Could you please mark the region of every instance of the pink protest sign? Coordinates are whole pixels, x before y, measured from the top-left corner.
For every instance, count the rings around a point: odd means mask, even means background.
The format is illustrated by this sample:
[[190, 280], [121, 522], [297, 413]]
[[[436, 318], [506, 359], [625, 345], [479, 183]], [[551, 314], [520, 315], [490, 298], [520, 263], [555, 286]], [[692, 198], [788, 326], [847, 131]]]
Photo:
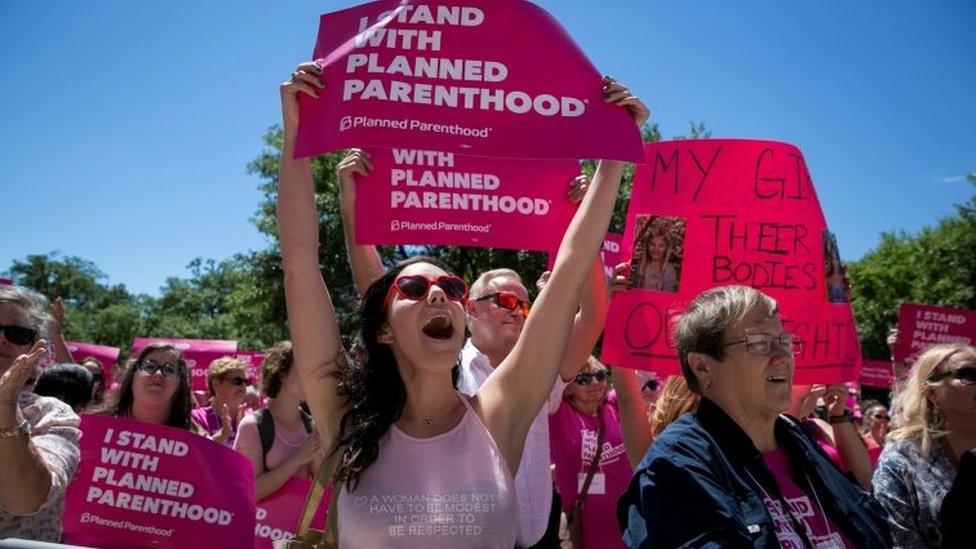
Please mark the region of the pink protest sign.
[[100, 362], [102, 368], [104, 379], [110, 381], [113, 379], [113, 365], [117, 363], [120, 352], [119, 348], [95, 344], [67, 341], [68, 349], [76, 363], [79, 363], [87, 357], [93, 357]]
[[[278, 490], [258, 502], [256, 512], [256, 522], [254, 540], [254, 549], [272, 549], [274, 541], [293, 537], [299, 521], [303, 505], [311, 487], [310, 481], [296, 477], [292, 477]], [[327, 516], [327, 507], [329, 500], [329, 490], [327, 489], [310, 527], [320, 530], [324, 530]]]
[[893, 368], [891, 362], [882, 360], [876, 360], [864, 359], [862, 364], [859, 385], [884, 389], [891, 389], [894, 379]]
[[13, 283], [12, 279], [4, 278], [0, 278], [0, 286], [5, 285], [13, 285]]
[[136, 357], [141, 349], [152, 343], [166, 343], [171, 344], [181, 351], [191, 373], [191, 388], [195, 390], [207, 390], [206, 378], [209, 365], [212, 361], [225, 356], [234, 356], [237, 352], [237, 341], [219, 340], [205, 340], [162, 338], [138, 338], [133, 341], [132, 357]]
[[448, 152], [396, 149], [370, 149], [373, 168], [368, 177], [356, 182], [356, 240], [363, 244], [431, 244], [539, 250], [553, 249], [557, 246], [576, 209], [567, 194], [570, 181], [581, 172], [576, 161], [533, 161], [463, 156]]
[[252, 545], [255, 520], [254, 482], [251, 463], [242, 454], [188, 431], [110, 416], [82, 415], [81, 460], [77, 475], [68, 488], [62, 522], [66, 543], [107, 549], [139, 547], [179, 548], [199, 546], [201, 540], [218, 540], [225, 547], [247, 547]]
[[354, 147], [405, 147], [441, 150], [479, 156], [558, 159], [609, 158], [642, 162], [639, 132], [624, 109], [603, 103], [601, 75], [553, 16], [525, 0], [472, 0], [461, 5], [449, 0], [382, 0], [323, 15], [313, 56], [326, 68], [321, 99], [300, 95], [301, 119], [296, 147], [296, 158]]
[[972, 346], [976, 340], [976, 311], [963, 309], [920, 304], [904, 303], [899, 308], [898, 331], [898, 340], [894, 350], [894, 359], [899, 362], [913, 362], [918, 355], [928, 347], [942, 343], [964, 343]]
[[245, 364], [247, 368], [248, 376], [251, 380], [256, 380], [260, 379], [260, 370], [265, 356], [262, 351], [246, 350], [239, 350], [232, 356], [236, 359], [239, 360]]
[[685, 140], [645, 144], [647, 163], [636, 170], [621, 253], [631, 261], [631, 291], [615, 293], [607, 319], [603, 349], [604, 363], [653, 370], [663, 375], [680, 373], [672, 335], [673, 323], [690, 301], [707, 288], [735, 284], [753, 286], [777, 299], [785, 328], [804, 341], [802, 353], [798, 355], [795, 382], [802, 384], [838, 382], [857, 379], [861, 356], [847, 289], [834, 237], [829, 233], [803, 156], [795, 146], [775, 142], [751, 140]]
[[605, 237], [600, 253], [604, 268], [605, 273], [608, 277], [612, 276], [614, 267], [622, 261], [621, 254], [623, 235], [615, 233], [608, 232]]

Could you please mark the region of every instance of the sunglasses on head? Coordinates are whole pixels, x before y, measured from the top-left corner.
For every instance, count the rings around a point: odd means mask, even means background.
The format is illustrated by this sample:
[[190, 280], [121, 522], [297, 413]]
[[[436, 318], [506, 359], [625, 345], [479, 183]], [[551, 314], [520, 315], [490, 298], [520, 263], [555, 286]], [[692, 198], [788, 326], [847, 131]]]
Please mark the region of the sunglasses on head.
[[953, 370], [945, 371], [934, 374], [929, 377], [929, 382], [939, 382], [945, 379], [950, 378], [955, 379], [967, 384], [976, 384], [976, 367], [964, 367]]
[[587, 385], [594, 380], [602, 383], [608, 379], [608, 373], [603, 370], [591, 373], [589, 372], [578, 373], [573, 381], [577, 384], [583, 386]]
[[513, 293], [505, 292], [496, 292], [478, 298], [474, 301], [479, 301], [492, 300], [495, 305], [503, 309], [511, 311], [517, 311], [521, 314], [523, 318], [527, 318], [530, 311], [531, 305], [529, 302], [522, 300]]
[[466, 302], [468, 295], [468, 289], [466, 283], [457, 276], [446, 275], [430, 278], [420, 275], [399, 276], [390, 287], [383, 304], [384, 310], [388, 305], [394, 293], [399, 294], [401, 298], [416, 301], [422, 300], [427, 296], [432, 285], [438, 286], [444, 293], [449, 300], [461, 303]]
[[179, 365], [174, 364], [158, 363], [152, 360], [145, 360], [137, 366], [138, 371], [151, 375], [159, 371], [166, 377], [173, 378], [181, 377], [183, 370]]
[[0, 331], [6, 340], [16, 345], [24, 346], [33, 344], [37, 337], [37, 331], [32, 329], [19, 326], [7, 325], [0, 325]]

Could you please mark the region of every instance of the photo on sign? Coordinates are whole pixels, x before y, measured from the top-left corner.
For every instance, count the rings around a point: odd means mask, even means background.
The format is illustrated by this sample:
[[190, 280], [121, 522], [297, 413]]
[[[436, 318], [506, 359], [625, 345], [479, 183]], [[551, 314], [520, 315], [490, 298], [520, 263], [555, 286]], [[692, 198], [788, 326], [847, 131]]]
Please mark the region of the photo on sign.
[[678, 292], [684, 249], [684, 240], [686, 220], [678, 217], [638, 215], [636, 219], [636, 224], [631, 267], [631, 288], [674, 293]]
[[838, 246], [835, 235], [824, 228], [823, 235], [825, 270], [825, 284], [828, 302], [833, 303], [848, 303], [850, 300], [850, 286], [840, 259]]

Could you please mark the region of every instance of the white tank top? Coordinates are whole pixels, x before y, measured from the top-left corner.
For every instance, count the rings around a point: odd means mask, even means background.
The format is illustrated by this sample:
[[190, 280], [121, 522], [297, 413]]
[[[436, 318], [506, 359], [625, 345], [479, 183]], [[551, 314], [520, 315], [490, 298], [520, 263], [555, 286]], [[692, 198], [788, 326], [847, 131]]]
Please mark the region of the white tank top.
[[458, 394], [467, 409], [460, 422], [448, 432], [429, 438], [410, 437], [394, 426], [381, 438], [378, 459], [361, 474], [357, 488], [351, 493], [344, 488], [337, 499], [339, 546], [343, 548], [443, 548], [470, 547], [511, 549], [515, 543], [515, 518], [516, 501], [512, 476], [502, 455], [481, 419], [471, 407], [466, 396]]

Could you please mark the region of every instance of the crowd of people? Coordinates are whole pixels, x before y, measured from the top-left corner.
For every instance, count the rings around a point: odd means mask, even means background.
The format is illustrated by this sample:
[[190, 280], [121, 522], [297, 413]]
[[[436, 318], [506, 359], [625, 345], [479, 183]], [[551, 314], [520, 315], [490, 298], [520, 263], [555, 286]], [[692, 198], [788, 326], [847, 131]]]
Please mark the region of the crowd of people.
[[[245, 364], [229, 356], [210, 363], [202, 399], [191, 391], [189, 368], [180, 350], [170, 344], [148, 344], [108, 376], [97, 359], [69, 355], [62, 331], [64, 306], [21, 286], [0, 286], [0, 537], [59, 541], [65, 491], [79, 465], [79, 413], [103, 414], [187, 430], [237, 450], [251, 461], [258, 500], [274, 493], [293, 477], [312, 479], [322, 462], [331, 458], [338, 542], [343, 547], [860, 547], [938, 547], [965, 544], [964, 514], [976, 497], [976, 348], [961, 344], [933, 345], [902, 373], [890, 403], [860, 400], [856, 385], [794, 385], [795, 357], [803, 343], [785, 330], [776, 300], [745, 285], [718, 287], [700, 294], [685, 310], [673, 331], [682, 373], [666, 379], [602, 363], [591, 355], [602, 333], [611, 295], [651, 279], [672, 280], [664, 241], [650, 233], [646, 249], [650, 269], [635, 278], [624, 263], [607, 280], [598, 254], [619, 190], [624, 163], [603, 159], [592, 179], [575, 178], [569, 192], [582, 202], [563, 239], [554, 267], [539, 280], [534, 301], [520, 273], [503, 266], [480, 274], [470, 286], [439, 261], [423, 256], [384, 266], [375, 247], [355, 243], [355, 179], [373, 168], [369, 154], [353, 149], [338, 165], [345, 242], [360, 301], [358, 333], [347, 350], [318, 261], [319, 225], [309, 160], [293, 158], [301, 93], [317, 99], [322, 68], [304, 62], [281, 87], [284, 139], [279, 175], [278, 216], [290, 337], [267, 350], [258, 381], [249, 378]], [[393, 519], [354, 502], [393, 496], [469, 504], [465, 524], [453, 523], [449, 513], [433, 511], [405, 534]], [[604, 100], [625, 110], [639, 127], [650, 115], [643, 103], [619, 82], [603, 80]], [[35, 376], [36, 365], [49, 348], [58, 362]], [[262, 406], [247, 389], [259, 382]]]

